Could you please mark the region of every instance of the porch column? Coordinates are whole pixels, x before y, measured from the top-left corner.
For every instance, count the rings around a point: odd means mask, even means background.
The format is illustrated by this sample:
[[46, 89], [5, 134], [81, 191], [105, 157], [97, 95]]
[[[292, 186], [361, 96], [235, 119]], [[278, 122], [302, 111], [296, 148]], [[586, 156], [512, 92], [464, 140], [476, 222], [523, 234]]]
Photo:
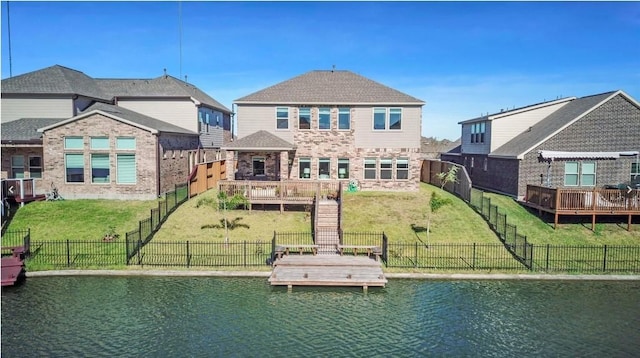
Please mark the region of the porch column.
[[289, 162], [288, 164], [289, 158], [288, 151], [281, 151], [280, 154], [280, 169], [279, 167], [280, 173], [280, 180], [289, 179], [289, 174], [288, 170], [289, 166]]
[[235, 180], [235, 169], [236, 167], [234, 151], [227, 150], [225, 153], [225, 168], [227, 180]]

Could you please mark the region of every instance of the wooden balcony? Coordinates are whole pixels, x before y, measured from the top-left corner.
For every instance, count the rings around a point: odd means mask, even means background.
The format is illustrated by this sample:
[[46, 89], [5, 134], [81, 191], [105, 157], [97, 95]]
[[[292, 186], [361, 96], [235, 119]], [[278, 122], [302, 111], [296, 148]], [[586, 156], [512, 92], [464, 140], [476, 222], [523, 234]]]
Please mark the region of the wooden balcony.
[[283, 211], [285, 205], [303, 205], [312, 204], [315, 196], [322, 197], [332, 197], [336, 195], [339, 189], [339, 182], [326, 180], [312, 181], [307, 180], [293, 181], [254, 181], [245, 180], [241, 181], [220, 181], [217, 188], [230, 196], [241, 194], [249, 201], [250, 207], [254, 204], [273, 204], [280, 205], [280, 210]]
[[632, 217], [640, 215], [640, 190], [629, 187], [618, 189], [580, 189], [552, 188], [533, 185], [528, 185], [523, 204], [538, 210], [553, 213], [555, 218], [553, 227], [557, 227], [559, 215], [590, 215], [592, 219], [592, 231], [595, 227], [596, 217], [600, 215], [619, 215], [628, 217], [628, 223], [627, 230], [630, 230]]

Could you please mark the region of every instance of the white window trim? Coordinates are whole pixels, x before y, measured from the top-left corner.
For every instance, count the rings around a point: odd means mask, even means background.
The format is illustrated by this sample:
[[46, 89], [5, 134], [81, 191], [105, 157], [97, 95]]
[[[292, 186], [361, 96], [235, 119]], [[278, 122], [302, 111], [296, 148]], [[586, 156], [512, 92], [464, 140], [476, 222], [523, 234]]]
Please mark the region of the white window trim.
[[[276, 106], [275, 109], [275, 115], [276, 119], [275, 124], [275, 130], [278, 131], [289, 131], [291, 127], [290, 115], [291, 111], [290, 107], [284, 106]], [[278, 120], [282, 118], [278, 116], [278, 108], [286, 108], [287, 112], [287, 118], [286, 116], [287, 124], [287, 128], [278, 128]]]
[[[350, 131], [351, 129], [351, 121], [352, 117], [351, 108], [347, 107], [338, 107], [337, 110], [337, 128], [335, 128], [339, 131]], [[348, 128], [340, 128], [340, 109], [346, 110], [349, 116], [349, 124]]]
[[[318, 107], [318, 113], [317, 130], [322, 131], [331, 131], [332, 127], [331, 122], [333, 121], [331, 120], [332, 114], [332, 108], [330, 107]], [[329, 123], [329, 128], [320, 128], [320, 119], [321, 109], [328, 109]]]

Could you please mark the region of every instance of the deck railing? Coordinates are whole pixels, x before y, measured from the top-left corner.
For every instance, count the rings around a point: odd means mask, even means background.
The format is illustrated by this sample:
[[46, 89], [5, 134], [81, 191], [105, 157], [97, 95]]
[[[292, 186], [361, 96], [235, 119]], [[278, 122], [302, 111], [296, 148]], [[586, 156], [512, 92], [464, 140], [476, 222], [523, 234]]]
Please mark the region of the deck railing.
[[316, 181], [222, 181], [218, 183], [218, 190], [225, 193], [230, 196], [237, 195], [242, 195], [251, 203], [269, 203], [271, 202], [275, 204], [283, 202], [288, 203], [311, 203], [317, 193], [320, 197], [331, 195], [336, 195], [339, 189], [339, 183], [336, 181], [326, 181], [322, 180]]
[[590, 189], [581, 189], [551, 188], [532, 185], [528, 185], [525, 198], [525, 202], [532, 204], [543, 209], [562, 211], [568, 211], [594, 213], [610, 213], [614, 212], [623, 214], [634, 213], [640, 214], [640, 189], [622, 188], [624, 189], [602, 189], [598, 188]]

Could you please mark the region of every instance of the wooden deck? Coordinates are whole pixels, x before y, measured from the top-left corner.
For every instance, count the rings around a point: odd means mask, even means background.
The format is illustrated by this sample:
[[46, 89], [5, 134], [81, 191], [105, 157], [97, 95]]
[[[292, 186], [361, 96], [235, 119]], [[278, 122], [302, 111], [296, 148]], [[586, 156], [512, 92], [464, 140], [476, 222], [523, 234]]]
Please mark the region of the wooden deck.
[[525, 198], [522, 204], [538, 210], [554, 214], [554, 229], [558, 224], [559, 215], [587, 215], [592, 217], [592, 231], [595, 226], [597, 216], [613, 215], [628, 216], [627, 230], [631, 229], [632, 216], [640, 216], [640, 189], [634, 189], [630, 187], [618, 189], [581, 189], [551, 188], [534, 185], [528, 185]]
[[273, 272], [268, 280], [272, 286], [286, 286], [290, 289], [294, 286], [344, 286], [361, 287], [365, 290], [369, 287], [384, 287], [387, 281], [382, 270], [381, 263], [372, 258], [365, 256], [360, 257], [331, 255], [289, 255], [275, 260]]
[[1, 258], [1, 286], [12, 286], [21, 281], [24, 280], [25, 276], [24, 261], [23, 262], [24, 247], [20, 246], [20, 247], [3, 248], [3, 250], [7, 249], [11, 249], [13, 255], [7, 256]]

